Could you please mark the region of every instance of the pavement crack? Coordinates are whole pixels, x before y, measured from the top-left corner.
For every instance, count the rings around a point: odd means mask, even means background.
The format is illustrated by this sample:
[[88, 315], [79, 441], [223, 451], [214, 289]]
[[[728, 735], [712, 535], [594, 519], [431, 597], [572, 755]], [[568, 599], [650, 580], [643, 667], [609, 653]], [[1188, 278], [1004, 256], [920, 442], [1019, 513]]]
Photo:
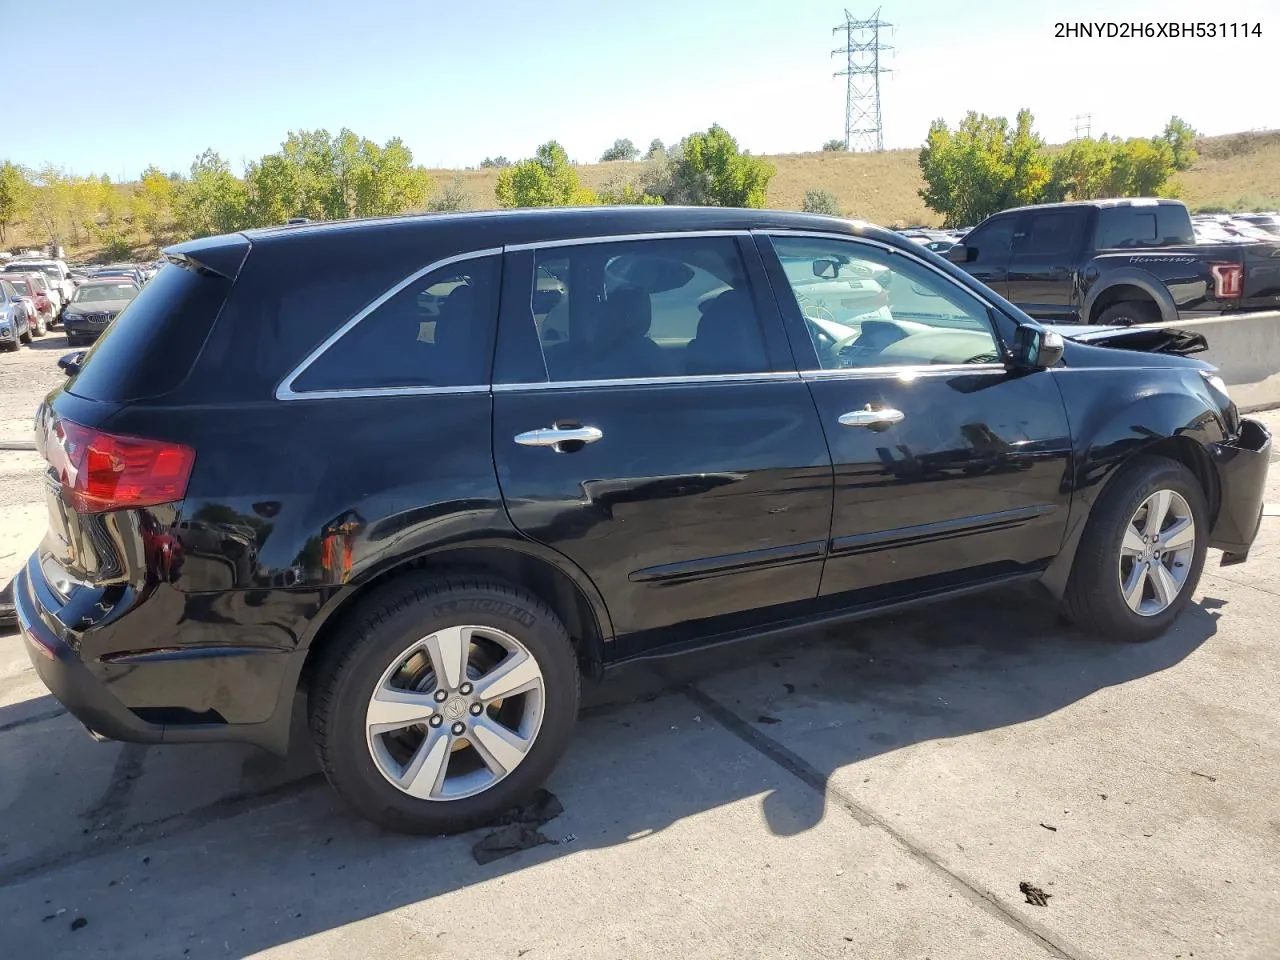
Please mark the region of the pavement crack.
[[1074, 946], [1065, 945], [1049, 931], [1011, 911], [994, 892], [985, 890], [942, 863], [927, 849], [896, 828], [834, 784], [821, 771], [790, 749], [738, 715], [695, 685], [686, 685], [683, 691], [687, 697], [730, 732], [804, 783], [832, 800], [861, 825], [877, 827], [886, 833], [918, 862], [960, 892], [966, 898], [995, 919], [1034, 942], [1052, 956], [1061, 960], [1090, 960], [1089, 955]]
[[0, 733], [2, 733], [34, 724], [58, 718], [66, 714], [65, 708], [53, 708], [48, 710], [15, 720], [0, 724]]
[[[120, 849], [182, 834], [259, 809], [303, 793], [323, 783], [323, 775], [318, 772], [279, 784], [261, 792], [236, 794], [225, 797], [199, 808], [123, 827], [108, 834], [99, 834], [88, 842], [18, 860], [0, 869], [0, 889], [18, 884], [32, 877], [113, 853]], [[110, 787], [104, 793], [104, 799], [112, 792]]]

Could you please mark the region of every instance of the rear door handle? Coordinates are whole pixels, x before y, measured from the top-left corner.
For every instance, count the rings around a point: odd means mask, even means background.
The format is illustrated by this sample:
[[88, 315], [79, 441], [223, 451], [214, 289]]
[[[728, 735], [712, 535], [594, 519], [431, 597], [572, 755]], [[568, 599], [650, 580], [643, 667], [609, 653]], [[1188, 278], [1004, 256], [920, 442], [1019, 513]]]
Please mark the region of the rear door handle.
[[851, 427], [882, 428], [901, 422], [905, 419], [905, 414], [899, 410], [890, 408], [873, 410], [869, 408], [861, 410], [848, 412], [840, 416], [838, 420], [841, 425]]
[[586, 444], [595, 442], [603, 438], [603, 432], [598, 428], [591, 425], [571, 428], [540, 428], [518, 434], [513, 438], [517, 444], [534, 447], [552, 447], [558, 449], [561, 444], [576, 442]]

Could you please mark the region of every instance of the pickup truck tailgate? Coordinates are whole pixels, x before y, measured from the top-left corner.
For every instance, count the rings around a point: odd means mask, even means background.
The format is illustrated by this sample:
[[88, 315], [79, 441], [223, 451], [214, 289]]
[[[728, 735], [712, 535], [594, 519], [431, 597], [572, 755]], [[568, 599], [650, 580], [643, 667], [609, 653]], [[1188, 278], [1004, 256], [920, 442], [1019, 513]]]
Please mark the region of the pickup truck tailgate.
[[1246, 301], [1269, 300], [1280, 308], [1280, 244], [1259, 243], [1242, 245], [1244, 272], [1242, 294], [1242, 299]]

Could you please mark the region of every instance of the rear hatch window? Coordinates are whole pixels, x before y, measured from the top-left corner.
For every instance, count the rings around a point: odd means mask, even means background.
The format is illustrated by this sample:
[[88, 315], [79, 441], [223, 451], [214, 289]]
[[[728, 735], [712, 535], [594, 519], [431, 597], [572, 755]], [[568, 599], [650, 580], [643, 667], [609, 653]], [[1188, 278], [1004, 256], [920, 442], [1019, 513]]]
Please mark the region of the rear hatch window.
[[108, 402], [122, 402], [165, 395], [181, 384], [190, 371], [233, 284], [230, 280], [190, 264], [168, 263], [118, 316], [88, 353], [80, 371], [67, 387], [69, 392], [87, 399]]

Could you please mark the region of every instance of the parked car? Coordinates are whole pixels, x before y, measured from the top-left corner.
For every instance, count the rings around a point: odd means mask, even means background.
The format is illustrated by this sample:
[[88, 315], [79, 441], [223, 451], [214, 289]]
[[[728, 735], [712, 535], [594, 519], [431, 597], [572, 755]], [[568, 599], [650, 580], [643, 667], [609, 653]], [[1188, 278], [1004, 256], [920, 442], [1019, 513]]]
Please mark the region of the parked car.
[[[49, 532], [16, 581], [15, 604], [32, 663], [52, 692], [97, 735], [146, 742], [237, 740], [286, 751], [295, 692], [302, 689], [324, 774], [358, 812], [393, 829], [437, 834], [483, 824], [531, 795], [566, 749], [578, 708], [579, 680], [626, 661], [759, 634], [830, 624], [1009, 582], [1038, 581], [1086, 631], [1130, 641], [1156, 638], [1190, 602], [1210, 545], [1244, 561], [1258, 527], [1272, 439], [1261, 424], [1241, 417], [1211, 366], [1185, 354], [1204, 347], [1203, 336], [1151, 328], [1088, 328], [1060, 336], [943, 259], [886, 230], [829, 218], [770, 211], [633, 207], [438, 215], [260, 229], [170, 247], [169, 262], [37, 410], [36, 428], [51, 490]], [[807, 317], [795, 292], [806, 274], [824, 282], [879, 273], [931, 308], [854, 322], [838, 337]]]
[[6, 279], [13, 285], [17, 292], [27, 300], [28, 314], [34, 335], [42, 338], [57, 318], [44, 275], [39, 273], [26, 274], [6, 274]]
[[1128, 198], [1015, 208], [989, 217], [945, 256], [1038, 319], [1059, 323], [1133, 324], [1175, 321], [1185, 314], [1280, 307], [1280, 241], [1197, 244], [1189, 212], [1180, 201]]
[[107, 277], [88, 280], [78, 288], [63, 314], [62, 318], [68, 346], [93, 342], [106, 330], [108, 326], [138, 295], [140, 287], [130, 279], [123, 277]]
[[136, 266], [131, 264], [114, 264], [97, 268], [92, 275], [92, 279], [121, 278], [126, 278], [137, 284], [140, 289], [145, 283], [143, 272]]
[[0, 298], [3, 302], [0, 311], [0, 347], [14, 351], [18, 351], [23, 343], [32, 343], [32, 325], [27, 298], [22, 294], [6, 279], [0, 279]]
[[62, 307], [68, 302], [74, 289], [74, 285], [70, 278], [70, 273], [65, 263], [58, 259], [34, 258], [23, 257], [8, 262], [3, 268], [5, 273], [35, 270], [43, 273], [48, 280], [57, 311], [61, 311]]

